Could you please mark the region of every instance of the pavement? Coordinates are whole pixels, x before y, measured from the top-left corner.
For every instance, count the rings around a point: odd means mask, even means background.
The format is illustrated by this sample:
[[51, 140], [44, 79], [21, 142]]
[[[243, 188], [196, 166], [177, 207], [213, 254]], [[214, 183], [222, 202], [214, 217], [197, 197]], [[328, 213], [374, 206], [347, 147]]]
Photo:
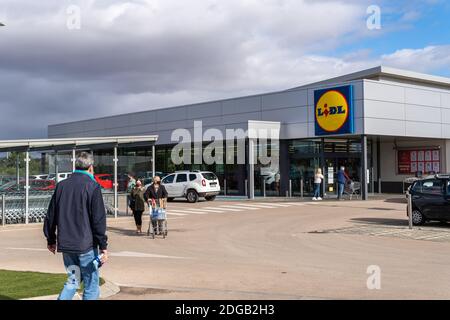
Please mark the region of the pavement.
[[[406, 216], [404, 198], [385, 198], [367, 201], [332, 201], [312, 202], [295, 199], [268, 199], [253, 201], [217, 201], [191, 204], [181, 201], [169, 203], [168, 216], [169, 235], [166, 239], [151, 239], [144, 235], [135, 235], [134, 222], [131, 216], [108, 220], [110, 260], [102, 269], [102, 276], [120, 287], [120, 292], [106, 299], [353, 299], [450, 299], [450, 228], [448, 224], [434, 223], [409, 231]], [[54, 256], [47, 252], [40, 223], [26, 226], [16, 225], [0, 228], [0, 269], [23, 270], [49, 272], [64, 272], [61, 255]], [[372, 265], [380, 269], [380, 289], [369, 289], [367, 285]], [[144, 226], [149, 225], [148, 217], [144, 217]]]

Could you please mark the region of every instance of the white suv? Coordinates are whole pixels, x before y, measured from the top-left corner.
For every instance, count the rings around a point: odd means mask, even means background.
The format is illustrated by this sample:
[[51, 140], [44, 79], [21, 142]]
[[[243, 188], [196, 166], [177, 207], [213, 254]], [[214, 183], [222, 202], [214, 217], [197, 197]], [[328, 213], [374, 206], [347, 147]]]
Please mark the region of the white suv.
[[170, 201], [176, 198], [185, 197], [189, 203], [194, 203], [198, 201], [199, 197], [203, 197], [208, 201], [213, 201], [220, 192], [220, 185], [217, 177], [213, 172], [193, 171], [180, 171], [173, 174], [169, 174], [162, 179], [162, 183], [165, 187], [168, 193], [168, 200]]

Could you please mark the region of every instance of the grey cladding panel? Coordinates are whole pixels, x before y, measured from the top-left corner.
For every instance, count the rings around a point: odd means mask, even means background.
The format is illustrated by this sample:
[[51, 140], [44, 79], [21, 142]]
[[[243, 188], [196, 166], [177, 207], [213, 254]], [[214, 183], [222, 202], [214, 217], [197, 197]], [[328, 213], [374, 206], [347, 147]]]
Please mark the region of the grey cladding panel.
[[156, 110], [157, 116], [157, 122], [159, 123], [164, 122], [168, 122], [181, 120], [185, 120], [187, 117], [187, 107], [176, 107], [178, 108], [173, 108]]
[[262, 120], [271, 121], [279, 121], [285, 123], [303, 123], [308, 122], [308, 107], [304, 107], [286, 108], [284, 109], [265, 111], [262, 112]]
[[222, 106], [220, 102], [216, 102], [214, 103], [210, 103], [195, 105], [187, 107], [188, 118], [191, 119], [200, 119], [206, 117], [221, 116], [222, 114]]
[[265, 95], [262, 98], [262, 109], [264, 110], [286, 108], [291, 107], [306, 106], [308, 103], [308, 92], [305, 88], [304, 90], [284, 92], [280, 93]]
[[256, 112], [261, 110], [261, 96], [255, 97], [249, 97], [229, 100], [223, 101], [222, 105], [222, 109], [223, 115], [235, 114], [244, 112]]
[[251, 113], [242, 113], [240, 114], [223, 116], [223, 124], [226, 125], [236, 123], [244, 122], [250, 120], [261, 120], [261, 113], [259, 112], [255, 112]]
[[134, 113], [130, 114], [130, 125], [138, 125], [151, 124], [156, 123], [156, 111], [146, 111], [148, 112]]

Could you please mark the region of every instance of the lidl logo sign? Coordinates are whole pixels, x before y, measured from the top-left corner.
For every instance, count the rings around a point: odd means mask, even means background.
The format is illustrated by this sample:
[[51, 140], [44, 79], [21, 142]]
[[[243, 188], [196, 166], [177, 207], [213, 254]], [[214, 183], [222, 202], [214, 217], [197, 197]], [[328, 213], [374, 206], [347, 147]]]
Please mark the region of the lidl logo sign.
[[352, 86], [344, 86], [335, 88], [315, 91], [315, 131], [316, 135], [345, 134], [354, 133], [353, 106], [353, 90]]

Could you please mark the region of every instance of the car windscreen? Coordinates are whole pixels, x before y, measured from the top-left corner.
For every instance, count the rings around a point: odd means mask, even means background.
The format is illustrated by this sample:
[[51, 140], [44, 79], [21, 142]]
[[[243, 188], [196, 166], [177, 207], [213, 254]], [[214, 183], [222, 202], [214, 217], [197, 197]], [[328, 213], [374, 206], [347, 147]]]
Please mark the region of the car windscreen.
[[202, 173], [202, 176], [207, 180], [216, 180], [218, 179], [216, 175], [210, 172], [206, 172]]

